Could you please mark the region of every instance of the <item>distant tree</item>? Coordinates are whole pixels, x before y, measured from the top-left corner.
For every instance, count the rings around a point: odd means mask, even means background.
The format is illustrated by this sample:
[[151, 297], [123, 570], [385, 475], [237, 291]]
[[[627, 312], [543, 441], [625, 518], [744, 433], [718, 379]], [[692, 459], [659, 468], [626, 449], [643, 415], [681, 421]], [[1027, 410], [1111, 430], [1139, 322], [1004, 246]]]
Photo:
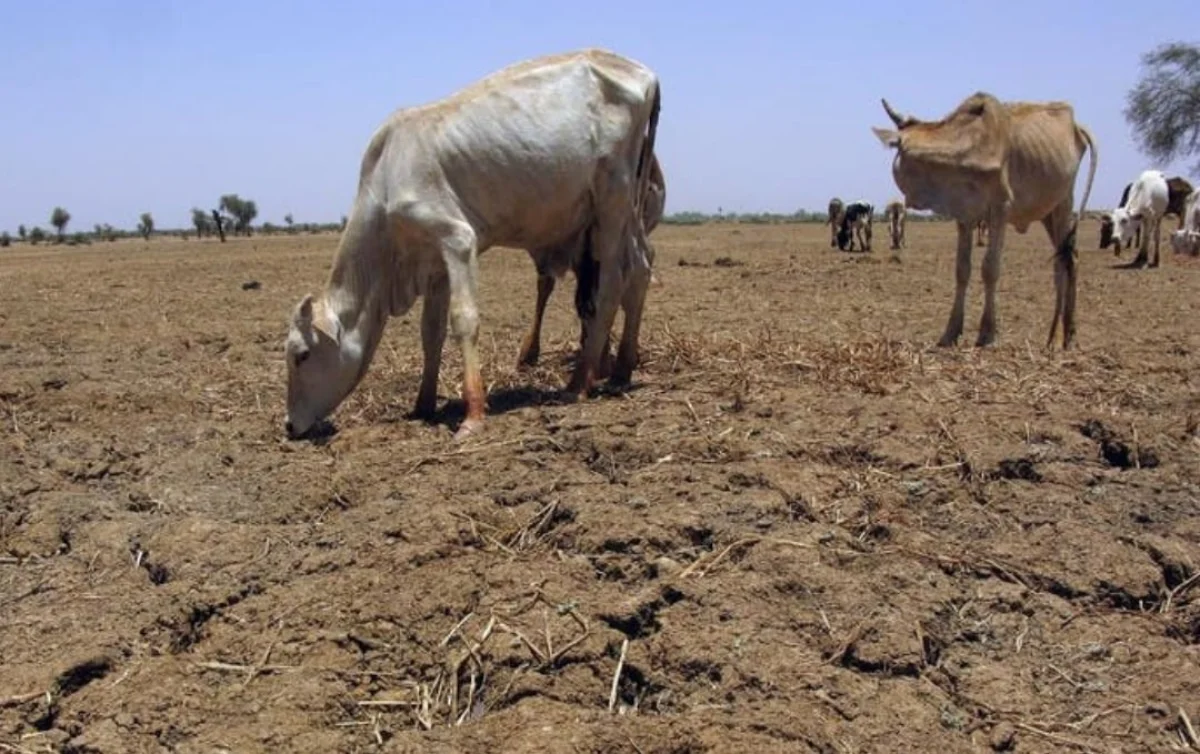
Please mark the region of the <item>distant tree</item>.
[[99, 241], [104, 239], [104, 229], [102, 225], [98, 223], [94, 225], [93, 232], [95, 239]]
[[151, 214], [147, 212], [140, 215], [140, 220], [138, 226], [138, 231], [147, 241], [154, 229], [154, 222]]
[[29, 240], [31, 244], [36, 245], [44, 240], [45, 240], [45, 231], [39, 227], [37, 225], [29, 231]]
[[262, 233], [266, 235], [272, 235], [279, 229], [273, 223], [267, 222], [262, 224], [261, 229]]
[[58, 242], [63, 243], [65, 229], [70, 220], [70, 213], [62, 207], [55, 207], [52, 213], [50, 221], [51, 225], [56, 228], [58, 236]]
[[23, 241], [27, 240], [27, 230], [25, 225], [21, 224], [18, 228], [18, 234], [19, 238]]
[[109, 224], [104, 224], [103, 229], [104, 238], [109, 242], [114, 242], [117, 240], [118, 234], [116, 230]]
[[[1140, 80], [1127, 95], [1127, 105], [1123, 112], [1135, 135], [1141, 151], [1162, 164], [1200, 154], [1200, 46], [1177, 42], [1162, 45], [1142, 56], [1143, 73]], [[1200, 160], [1194, 168], [1200, 173]]]
[[234, 219], [234, 232], [251, 236], [252, 221], [257, 217], [257, 207], [254, 201], [240, 198], [237, 194], [231, 194], [220, 197], [220, 209]]
[[294, 219], [292, 214], [288, 213], [283, 218], [286, 226], [289, 233], [294, 233]]
[[224, 243], [226, 240], [224, 219], [221, 214], [217, 209], [210, 210], [213, 221], [221, 242]]
[[0, 233], [0, 247], [9, 247], [11, 244], [11, 235], [7, 231], [3, 231], [5, 232]]
[[202, 238], [206, 232], [210, 235], [212, 234], [212, 221], [207, 213], [201, 209], [197, 208], [192, 208], [192, 224], [196, 227], [197, 238]]

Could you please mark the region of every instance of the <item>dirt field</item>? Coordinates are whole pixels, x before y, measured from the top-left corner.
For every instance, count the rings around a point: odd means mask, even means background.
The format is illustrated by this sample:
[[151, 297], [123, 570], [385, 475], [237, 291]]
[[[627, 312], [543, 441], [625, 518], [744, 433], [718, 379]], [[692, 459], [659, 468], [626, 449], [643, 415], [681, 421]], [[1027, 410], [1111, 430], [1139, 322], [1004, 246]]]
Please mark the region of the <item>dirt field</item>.
[[1173, 751], [1200, 725], [1200, 335], [1200, 262], [1169, 256], [1158, 270], [1118, 271], [1090, 222], [1083, 231], [1078, 350], [1043, 351], [1052, 305], [1051, 255], [1042, 230], [1010, 235], [999, 294], [1000, 344], [972, 349], [982, 300], [976, 267], [962, 347], [936, 349], [953, 290], [953, 227], [913, 223], [902, 261], [893, 263], [879, 224], [873, 255], [831, 252], [822, 226], [661, 228], [654, 236], [662, 285], [651, 290], [635, 387], [572, 406], [555, 402], [577, 337], [569, 279], [552, 300], [541, 367], [525, 375], [514, 367], [520, 337], [532, 316], [535, 276], [524, 252], [496, 249], [483, 256], [483, 349], [491, 399], [487, 430], [460, 448], [448, 442], [461, 411], [457, 349], [449, 339], [441, 377], [446, 421], [432, 426], [407, 418], [419, 381], [419, 310], [391, 322], [373, 369], [334, 419], [339, 432], [323, 444], [284, 442], [282, 336], [292, 305], [325, 282], [335, 236], [115, 243], [80, 249], [8, 249], [0, 259], [0, 752], [304, 751], [788, 752]]

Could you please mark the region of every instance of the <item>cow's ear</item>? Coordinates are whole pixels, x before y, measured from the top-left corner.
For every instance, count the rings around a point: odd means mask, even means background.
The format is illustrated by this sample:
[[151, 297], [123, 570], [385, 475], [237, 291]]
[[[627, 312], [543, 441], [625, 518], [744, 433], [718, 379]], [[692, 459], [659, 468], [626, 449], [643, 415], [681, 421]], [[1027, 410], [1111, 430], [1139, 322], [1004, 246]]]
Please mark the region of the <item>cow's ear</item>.
[[292, 322], [293, 326], [302, 333], [306, 334], [311, 332], [312, 326], [313, 311], [312, 302], [313, 298], [311, 294], [307, 294], [296, 307], [293, 313]]
[[876, 127], [872, 127], [872, 130], [884, 146], [891, 148], [899, 147], [900, 143], [900, 133], [894, 130]]

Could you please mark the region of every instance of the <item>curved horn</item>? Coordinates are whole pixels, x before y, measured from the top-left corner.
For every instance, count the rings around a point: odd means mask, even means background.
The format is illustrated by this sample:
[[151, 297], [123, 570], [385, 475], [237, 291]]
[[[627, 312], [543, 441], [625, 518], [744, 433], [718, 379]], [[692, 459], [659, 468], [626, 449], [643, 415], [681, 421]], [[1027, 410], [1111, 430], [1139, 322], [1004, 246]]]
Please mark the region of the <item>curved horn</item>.
[[893, 109], [885, 98], [881, 98], [882, 106], [898, 128], [902, 128], [914, 121], [910, 116], [902, 116]]

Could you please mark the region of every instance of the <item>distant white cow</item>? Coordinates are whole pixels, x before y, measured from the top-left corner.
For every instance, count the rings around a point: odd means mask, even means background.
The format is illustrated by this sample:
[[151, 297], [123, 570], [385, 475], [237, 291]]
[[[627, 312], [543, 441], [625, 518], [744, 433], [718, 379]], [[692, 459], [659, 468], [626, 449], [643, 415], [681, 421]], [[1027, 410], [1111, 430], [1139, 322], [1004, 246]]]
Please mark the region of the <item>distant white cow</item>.
[[1119, 250], [1144, 224], [1145, 230], [1141, 235], [1141, 242], [1138, 255], [1130, 265], [1138, 267], [1146, 266], [1151, 236], [1154, 241], [1154, 257], [1149, 267], [1157, 267], [1160, 261], [1161, 223], [1169, 205], [1169, 188], [1165, 175], [1159, 170], [1147, 170], [1142, 172], [1134, 183], [1125, 206], [1113, 210], [1111, 214], [1115, 239]]
[[442, 348], [449, 322], [463, 355], [463, 396], [467, 413], [454, 438], [462, 439], [483, 426], [486, 399], [478, 349], [478, 255], [494, 245], [522, 248], [550, 257], [537, 263], [538, 271], [580, 270], [579, 254], [593, 260], [594, 284], [583, 287], [580, 313], [586, 324], [585, 347], [565, 392], [582, 399], [593, 384], [618, 305], [624, 310], [624, 327], [611, 380], [627, 382], [638, 359], [638, 337], [650, 272], [648, 244], [641, 220], [641, 200], [647, 193], [661, 98], [657, 75], [641, 64], [607, 51], [593, 49], [529, 60], [506, 68], [443, 100], [393, 113], [373, 135], [362, 159], [356, 197], [322, 297], [305, 296], [295, 308], [285, 346], [287, 371], [287, 436], [301, 436], [336, 409], [367, 372], [389, 316], [403, 315], [424, 295], [421, 325], [424, 367], [414, 413], [427, 416], [435, 413]]
[[1182, 216], [1183, 223], [1181, 228], [1171, 233], [1170, 240], [1174, 252], [1178, 254], [1183, 253], [1193, 256], [1200, 255], [1200, 191], [1193, 191], [1187, 198]]

